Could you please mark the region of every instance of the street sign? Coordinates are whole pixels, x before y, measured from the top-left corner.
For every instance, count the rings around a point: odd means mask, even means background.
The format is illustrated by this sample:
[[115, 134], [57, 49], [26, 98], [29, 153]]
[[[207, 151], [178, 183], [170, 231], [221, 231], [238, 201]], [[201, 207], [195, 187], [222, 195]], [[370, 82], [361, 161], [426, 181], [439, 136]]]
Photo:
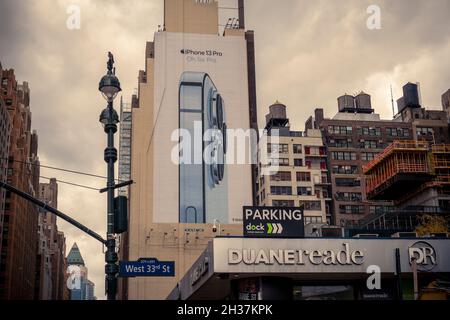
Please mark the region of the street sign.
[[175, 277], [175, 261], [159, 261], [155, 258], [142, 258], [137, 261], [123, 261], [119, 262], [119, 276], [122, 277]]
[[244, 237], [255, 238], [300, 238], [304, 237], [304, 230], [303, 207], [249, 207], [243, 207], [243, 229]]

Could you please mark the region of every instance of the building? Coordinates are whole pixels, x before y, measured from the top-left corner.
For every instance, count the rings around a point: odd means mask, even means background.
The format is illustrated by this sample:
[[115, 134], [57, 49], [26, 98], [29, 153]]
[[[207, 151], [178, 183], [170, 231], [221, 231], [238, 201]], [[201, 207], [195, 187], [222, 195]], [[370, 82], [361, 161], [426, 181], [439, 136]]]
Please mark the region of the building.
[[[137, 102], [137, 95], [132, 95], [132, 103], [124, 103], [121, 96], [120, 117], [120, 126], [119, 149], [119, 158], [118, 179], [121, 181], [129, 181], [131, 178], [131, 143], [132, 113], [131, 113], [133, 102], [136, 106]], [[119, 189], [119, 195], [128, 197], [129, 193], [129, 187], [127, 186]]]
[[366, 227], [372, 230], [379, 229], [390, 229], [399, 232], [413, 232], [419, 223], [418, 219], [422, 214], [435, 215], [440, 215], [450, 219], [450, 145], [430, 145], [425, 141], [396, 141], [363, 168], [366, 178], [367, 198], [372, 199], [384, 199], [393, 200], [396, 207], [395, 211], [375, 217], [366, 222]]
[[68, 267], [67, 272], [71, 281], [70, 282], [70, 300], [91, 300], [94, 296], [94, 289], [95, 285], [88, 279], [88, 270], [83, 259], [80, 251], [76, 243], [74, 243], [67, 257], [67, 263]]
[[442, 105], [443, 109], [447, 114], [447, 115], [450, 119], [450, 90], [449, 88], [442, 96]]
[[[65, 258], [66, 254], [65, 237], [63, 233], [58, 231], [57, 220], [55, 215], [40, 208], [39, 223], [39, 234], [41, 238], [38, 255], [38, 262], [41, 271], [40, 284], [37, 288], [37, 292], [41, 292], [36, 298], [46, 300], [64, 300], [64, 293], [67, 289], [65, 278], [67, 268]], [[39, 188], [39, 199], [52, 207], [57, 209], [58, 203], [58, 185], [56, 179], [52, 178], [48, 183], [40, 183]], [[50, 292], [50, 297], [43, 295], [42, 292]], [[46, 278], [48, 273], [50, 289], [47, 288], [48, 282]]]
[[92, 281], [88, 280], [86, 284], [86, 300], [96, 300], [95, 293], [94, 295], [95, 289], [95, 285]]
[[[29, 202], [10, 193], [6, 193], [6, 199], [3, 223], [2, 246], [0, 272], [0, 299], [33, 299], [35, 293], [36, 257], [38, 242], [38, 208]], [[11, 128], [7, 178], [7, 182], [19, 189], [36, 197], [38, 196], [39, 180], [39, 163], [37, 154], [38, 144], [37, 134], [31, 130], [30, 91], [28, 83], [18, 84], [15, 78], [14, 70], [1, 70], [2, 87], [1, 95], [8, 111], [11, 123]]]
[[[431, 285], [447, 286], [445, 280], [450, 274], [450, 259], [448, 255], [449, 239], [417, 238], [402, 239], [398, 238], [370, 239], [347, 238], [335, 239], [314, 238], [306, 239], [254, 239], [234, 237], [230, 238], [215, 238], [166, 298], [172, 300], [363, 300], [414, 300], [413, 260], [415, 260], [419, 271], [418, 282], [419, 299], [427, 299]], [[369, 269], [374, 266], [380, 267], [381, 288], [370, 290], [367, 285]], [[446, 295], [441, 294], [439, 299], [445, 299]], [[424, 252], [428, 252], [428, 256], [424, 257]]]
[[[173, 0], [164, 0], [164, 24], [154, 35], [154, 41], [147, 43], [145, 55], [145, 69], [139, 72], [138, 98], [132, 112], [131, 177], [135, 182], [130, 188], [130, 217], [127, 250], [123, 250], [121, 259], [135, 261], [142, 257], [156, 257], [176, 262], [176, 277], [163, 279], [129, 278], [126, 291], [121, 294], [123, 299], [164, 299], [173, 287], [202, 252], [210, 239], [217, 235], [242, 235], [242, 206], [254, 204], [256, 171], [253, 163], [225, 165], [225, 157], [231, 158], [231, 153], [225, 154], [229, 149], [220, 141], [226, 129], [239, 129], [249, 133], [248, 139], [252, 139], [251, 129], [257, 129], [254, 53], [254, 33], [245, 30], [243, 1], [239, 0], [239, 22], [228, 23], [222, 33], [219, 29], [219, 7], [217, 1]], [[202, 132], [194, 131], [210, 128], [216, 133], [208, 145], [214, 147], [209, 164], [203, 157]], [[187, 132], [192, 138], [194, 164], [183, 157], [190, 157], [191, 153], [180, 153], [182, 141], [188, 150], [191, 146], [180, 135]], [[221, 225], [215, 233], [212, 229], [213, 224]], [[233, 14], [232, 10], [222, 12], [226, 15]]]
[[67, 287], [67, 270], [66, 247], [66, 240], [65, 236], [63, 232], [58, 231], [54, 245], [54, 250], [52, 256], [52, 264], [53, 268], [52, 281], [52, 300], [69, 300], [69, 291]]
[[[118, 177], [120, 181], [127, 181], [131, 180], [131, 147], [132, 139], [131, 141], [132, 127], [132, 107], [138, 107], [138, 96], [133, 93], [131, 103], [124, 103], [121, 96], [120, 119], [120, 129], [119, 148]], [[128, 232], [125, 232], [119, 236], [119, 250], [121, 257], [125, 258], [128, 257]], [[118, 282], [118, 288], [119, 296], [126, 296], [127, 278], [120, 278]], [[119, 188], [119, 196], [125, 196], [129, 198], [129, 186]], [[128, 212], [129, 210], [129, 201], [128, 203]]]
[[[3, 99], [3, 94], [0, 94], [0, 181], [6, 181], [7, 179], [8, 160], [9, 154], [10, 135], [11, 129], [11, 123], [7, 108], [5, 103]], [[0, 239], [2, 239], [3, 224], [4, 216], [5, 200], [6, 192], [4, 189], [0, 189]], [[3, 88], [7, 88], [8, 83], [7, 80], [0, 79], [2, 82], [1, 84], [2, 86], [1, 91]], [[0, 61], [0, 74], [2, 74], [2, 66]], [[2, 244], [0, 240], [0, 252], [2, 252]], [[0, 255], [0, 264], [1, 266], [2, 255]]]
[[[434, 110], [428, 110], [422, 107], [419, 94], [420, 92], [420, 88], [418, 84], [407, 83], [403, 88], [403, 97], [398, 100], [398, 112], [394, 119], [403, 122], [412, 123], [413, 139], [423, 141], [427, 141], [431, 144], [445, 144], [450, 143], [450, 139], [448, 123], [448, 114], [446, 111]], [[444, 104], [445, 93], [442, 99]]]
[[38, 251], [36, 261], [36, 273], [35, 296], [35, 300], [51, 300], [52, 296], [52, 269], [50, 248], [51, 244], [49, 231], [46, 226], [42, 221], [42, 214], [39, 215], [38, 230], [38, 235], [39, 239], [38, 246]]
[[259, 154], [266, 151], [260, 148], [267, 148], [269, 159], [275, 155], [279, 168], [279, 172], [271, 172], [264, 175], [260, 163], [257, 203], [261, 206], [281, 206], [294, 207], [303, 206], [305, 224], [329, 224], [331, 217], [331, 184], [328, 177], [327, 154], [320, 130], [314, 129], [309, 129], [305, 132], [291, 131], [288, 118], [286, 116], [286, 106], [277, 102], [269, 107], [270, 112], [266, 117], [266, 129], [269, 136], [276, 135], [277, 143], [269, 142], [265, 144], [260, 144]]
[[332, 118], [324, 118], [323, 109], [316, 109], [314, 117], [310, 117], [304, 126], [308, 129], [321, 129], [327, 149], [328, 161], [328, 166], [330, 173], [333, 204], [333, 214], [332, 223], [341, 226], [350, 226], [370, 215], [390, 210], [392, 203], [388, 201], [368, 201], [366, 197], [364, 176], [362, 166], [372, 160], [377, 154], [381, 152], [394, 140], [408, 140], [413, 138], [412, 124], [391, 120], [382, 120], [378, 114], [374, 113], [368, 94], [362, 93], [355, 97], [346, 94], [338, 98], [339, 112]]

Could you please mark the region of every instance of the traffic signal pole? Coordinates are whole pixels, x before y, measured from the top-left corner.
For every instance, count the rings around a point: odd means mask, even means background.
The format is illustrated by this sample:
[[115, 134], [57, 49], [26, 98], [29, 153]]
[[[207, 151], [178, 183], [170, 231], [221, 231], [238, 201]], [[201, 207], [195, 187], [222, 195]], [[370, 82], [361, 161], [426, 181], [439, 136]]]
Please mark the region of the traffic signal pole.
[[5, 189], [10, 192], [15, 194], [20, 197], [25, 199], [31, 202], [45, 210], [54, 214], [58, 217], [62, 219], [84, 232], [104, 245], [108, 242], [100, 236], [100, 235], [77, 221], [60, 211], [48, 205], [42, 201], [14, 187], [5, 182], [0, 182], [0, 187]]

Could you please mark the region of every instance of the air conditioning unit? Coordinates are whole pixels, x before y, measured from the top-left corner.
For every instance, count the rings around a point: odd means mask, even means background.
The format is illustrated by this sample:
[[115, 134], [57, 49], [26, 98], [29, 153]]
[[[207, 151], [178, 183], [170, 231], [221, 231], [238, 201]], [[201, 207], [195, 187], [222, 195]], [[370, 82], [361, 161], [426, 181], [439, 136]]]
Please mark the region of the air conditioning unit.
[[416, 232], [398, 232], [391, 235], [392, 238], [416, 238], [418, 237]]
[[358, 234], [352, 237], [357, 238], [377, 238], [380, 236], [377, 234], [371, 234], [367, 233], [369, 234]]

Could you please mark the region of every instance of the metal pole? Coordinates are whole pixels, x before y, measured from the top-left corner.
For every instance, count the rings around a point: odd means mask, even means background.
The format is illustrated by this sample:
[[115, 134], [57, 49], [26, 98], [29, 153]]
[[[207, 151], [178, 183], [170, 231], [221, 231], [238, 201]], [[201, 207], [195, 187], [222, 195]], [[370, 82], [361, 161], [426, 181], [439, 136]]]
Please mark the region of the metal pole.
[[396, 247], [395, 252], [396, 269], [397, 287], [397, 299], [399, 300], [403, 300], [403, 292], [401, 274], [401, 268], [400, 253], [400, 249]]
[[106, 278], [106, 291], [108, 300], [116, 300], [117, 287], [118, 261], [118, 256], [116, 250], [116, 242], [114, 232], [114, 193], [115, 187], [114, 168], [114, 164], [117, 160], [117, 151], [114, 146], [114, 135], [117, 130], [117, 126], [113, 121], [113, 103], [111, 99], [108, 103], [108, 112], [110, 112], [110, 116], [108, 118], [108, 122], [105, 126], [105, 131], [107, 134], [107, 147], [105, 150], [104, 159], [107, 164], [107, 239], [106, 244], [107, 250], [105, 254], [105, 260], [106, 264], [105, 268]]
[[414, 293], [414, 300], [418, 300], [419, 296], [418, 281], [418, 277], [417, 262], [415, 258], [413, 258], [411, 262], [412, 266], [413, 275]]
[[54, 214], [87, 234], [97, 240], [103, 244], [107, 243], [101, 236], [87, 227], [70, 217], [58, 210], [54, 208], [49, 206], [42, 201], [24, 192], [6, 183], [0, 181], [0, 188], [3, 188], [15, 194], [20, 197], [25, 199], [35, 204], [45, 210], [49, 212]]

